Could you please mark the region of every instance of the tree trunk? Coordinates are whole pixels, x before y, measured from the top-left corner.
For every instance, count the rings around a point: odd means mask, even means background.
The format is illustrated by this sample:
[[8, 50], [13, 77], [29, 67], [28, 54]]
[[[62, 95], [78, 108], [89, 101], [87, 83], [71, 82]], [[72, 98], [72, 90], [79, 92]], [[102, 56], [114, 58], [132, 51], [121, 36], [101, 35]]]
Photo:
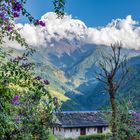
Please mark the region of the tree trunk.
[[112, 116], [111, 121], [112, 133], [113, 139], [111, 140], [117, 140], [117, 114], [116, 101], [115, 96], [110, 96], [110, 99], [112, 111]]

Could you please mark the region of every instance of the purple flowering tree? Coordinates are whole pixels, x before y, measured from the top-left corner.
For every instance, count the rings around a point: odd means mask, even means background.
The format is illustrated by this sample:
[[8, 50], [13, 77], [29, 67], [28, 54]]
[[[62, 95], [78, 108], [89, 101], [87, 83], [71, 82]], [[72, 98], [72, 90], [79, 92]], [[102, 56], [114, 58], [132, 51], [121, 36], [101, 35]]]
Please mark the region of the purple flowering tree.
[[[28, 56], [34, 52], [32, 48], [29, 47], [24, 38], [22, 38], [15, 26], [14, 22], [16, 18], [22, 15], [27, 17], [31, 23], [37, 26], [48, 26], [42, 21], [34, 18], [24, 7], [26, 0], [1, 0], [0, 3], [0, 140], [14, 140], [18, 139], [22, 140], [29, 139], [37, 140], [43, 139], [47, 139], [50, 128], [52, 124], [53, 116], [53, 111], [55, 108], [54, 104], [53, 99], [50, 93], [48, 92], [47, 87], [49, 85], [49, 81], [47, 79], [43, 79], [39, 76], [35, 76], [33, 64], [28, 61]], [[4, 39], [5, 37], [12, 41], [16, 41], [22, 46], [26, 47], [27, 52], [21, 56], [14, 58], [12, 57], [11, 52], [6, 52], [4, 45]], [[64, 0], [53, 0], [54, 7], [56, 14], [57, 12], [58, 17], [62, 17], [64, 13]], [[41, 97], [46, 97], [45, 100]]]
[[[0, 99], [0, 131], [0, 135], [2, 140], [9, 139], [25, 139], [25, 135], [29, 139], [43, 138], [47, 139], [49, 128], [52, 126], [53, 114], [55, 107], [51, 94], [48, 92], [47, 87], [49, 84], [48, 80], [44, 79], [43, 79], [39, 76], [35, 76], [33, 69], [33, 64], [29, 63], [28, 60], [23, 57], [16, 57], [18, 58], [10, 59], [7, 63], [1, 62], [0, 65]], [[26, 64], [25, 66], [25, 62], [26, 60]]]

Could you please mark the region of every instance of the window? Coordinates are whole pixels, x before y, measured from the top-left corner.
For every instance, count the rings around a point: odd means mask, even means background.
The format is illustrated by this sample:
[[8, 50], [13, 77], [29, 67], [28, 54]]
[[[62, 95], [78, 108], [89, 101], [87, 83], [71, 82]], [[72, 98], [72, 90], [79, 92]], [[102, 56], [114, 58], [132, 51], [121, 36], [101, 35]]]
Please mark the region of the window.
[[78, 132], [78, 128], [76, 128], [77, 133]]
[[89, 128], [87, 128], [88, 133], [89, 132]]
[[96, 128], [94, 128], [94, 131], [96, 131]]
[[103, 128], [102, 127], [98, 127], [97, 129], [97, 133], [102, 133], [103, 132]]
[[80, 135], [86, 135], [86, 128], [80, 128]]
[[58, 128], [56, 126], [56, 131], [58, 131]]
[[59, 128], [60, 133], [61, 132], [61, 128]]
[[72, 128], [70, 128], [70, 132], [72, 132]]
[[106, 131], [106, 127], [104, 127], [104, 131]]

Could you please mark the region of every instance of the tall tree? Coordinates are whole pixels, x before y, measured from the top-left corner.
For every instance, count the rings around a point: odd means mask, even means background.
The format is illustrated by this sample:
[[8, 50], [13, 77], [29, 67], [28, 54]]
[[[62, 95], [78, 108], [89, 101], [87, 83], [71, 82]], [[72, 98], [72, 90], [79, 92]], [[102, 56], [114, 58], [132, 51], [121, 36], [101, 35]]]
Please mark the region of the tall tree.
[[129, 71], [129, 69], [127, 66], [127, 60], [125, 55], [122, 56], [121, 54], [122, 44], [120, 43], [115, 43], [110, 46], [110, 53], [106, 55], [104, 54], [102, 54], [102, 60], [100, 60], [98, 64], [99, 64], [100, 71], [97, 74], [96, 79], [105, 84], [105, 88], [108, 94], [109, 94], [110, 102], [112, 110], [112, 114], [111, 125], [112, 130], [113, 140], [117, 140], [117, 108], [116, 99], [119, 88], [121, 87], [124, 82], [125, 79]]

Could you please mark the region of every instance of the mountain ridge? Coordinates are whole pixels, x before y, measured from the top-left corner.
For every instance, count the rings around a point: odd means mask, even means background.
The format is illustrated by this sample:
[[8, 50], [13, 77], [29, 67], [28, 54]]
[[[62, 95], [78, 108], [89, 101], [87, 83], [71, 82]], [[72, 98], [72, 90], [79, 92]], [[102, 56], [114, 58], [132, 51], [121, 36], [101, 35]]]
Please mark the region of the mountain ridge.
[[[95, 110], [99, 108], [101, 106], [105, 105], [107, 101], [107, 95], [101, 90], [102, 85], [97, 80], [96, 82], [95, 76], [96, 76], [95, 72], [99, 70], [97, 63], [97, 61], [101, 60], [102, 58], [102, 53], [106, 53], [105, 54], [109, 53], [109, 47], [105, 46], [101, 46], [86, 44], [86, 45], [76, 48], [75, 47], [75, 51], [71, 52], [71, 54], [65, 52], [61, 54], [61, 56], [54, 51], [54, 53], [49, 47], [45, 48], [37, 48], [37, 52], [31, 57], [30, 58], [31, 61], [35, 63], [36, 68], [35, 69], [36, 74], [38, 74], [44, 78], [49, 80], [50, 82], [51, 91], [54, 90], [52, 93], [57, 93], [55, 92], [61, 93], [59, 94], [54, 94], [58, 96], [58, 99], [62, 101], [62, 110]], [[123, 49], [122, 53], [124, 54], [126, 53], [130, 53], [128, 57], [129, 57], [129, 62], [136, 57], [137, 58], [140, 53], [138, 51], [126, 49]], [[134, 64], [139, 68], [139, 63], [136, 62], [140, 60], [136, 59]], [[53, 53], [53, 57], [50, 57], [50, 51], [52, 55]], [[67, 49], [69, 49], [69, 45], [66, 45]], [[60, 94], [61, 94], [64, 96], [60, 98]], [[66, 99], [68, 100], [61, 100], [61, 98]], [[61, 46], [57, 46], [55, 47], [60, 47], [61, 49]], [[50, 49], [49, 51], [46, 50]], [[122, 92], [121, 95], [123, 95]], [[52, 58], [55, 57], [57, 58]], [[68, 63], [66, 62], [69, 61]]]

